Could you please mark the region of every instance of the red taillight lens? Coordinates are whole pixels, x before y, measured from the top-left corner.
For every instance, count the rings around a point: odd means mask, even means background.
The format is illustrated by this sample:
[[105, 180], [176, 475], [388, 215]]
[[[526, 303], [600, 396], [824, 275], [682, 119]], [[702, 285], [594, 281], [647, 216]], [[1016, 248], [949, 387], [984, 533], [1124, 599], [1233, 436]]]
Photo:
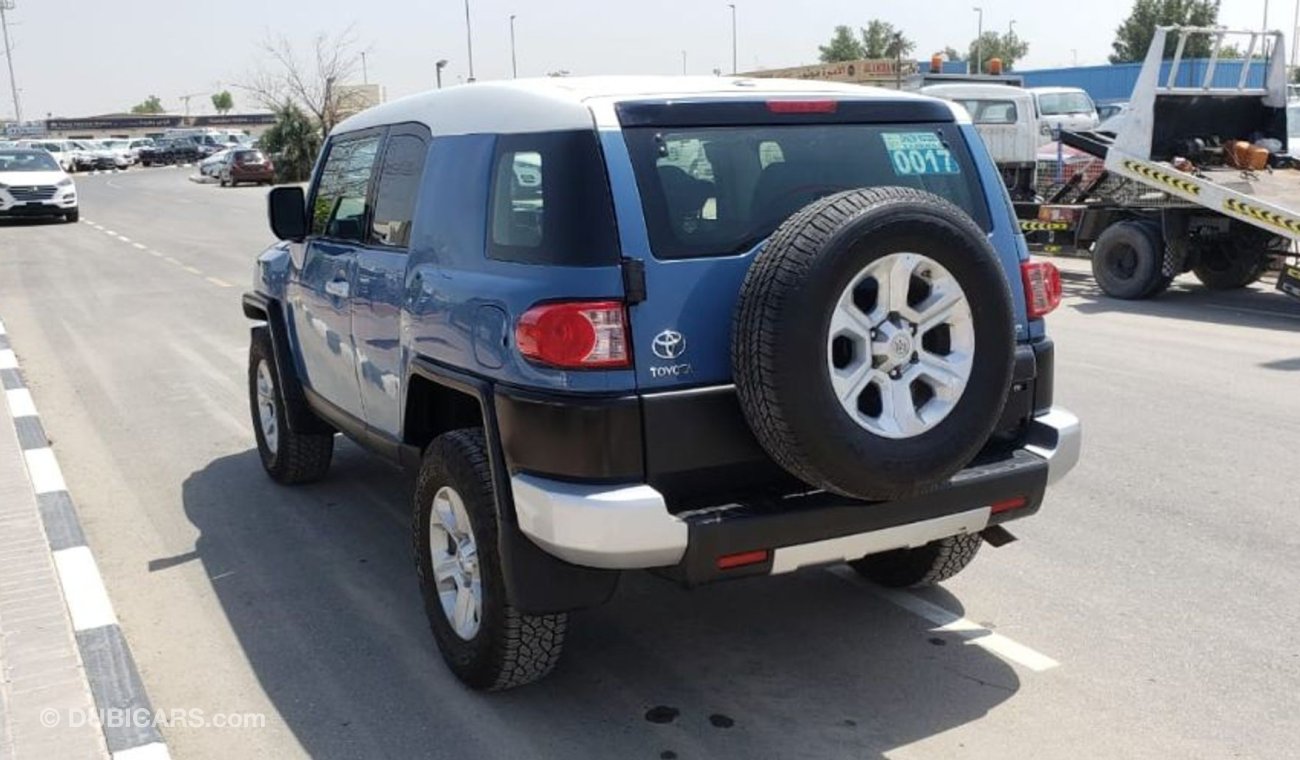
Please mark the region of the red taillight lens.
[[577, 369], [626, 367], [630, 365], [624, 305], [616, 301], [551, 303], [535, 306], [521, 316], [516, 327], [516, 343], [522, 355], [532, 361], [556, 367]]
[[1027, 499], [1024, 497], [1017, 497], [995, 502], [990, 505], [990, 510], [991, 514], [998, 514], [1004, 512], [1022, 508], [1027, 505]]
[[767, 561], [770, 554], [768, 550], [756, 550], [717, 557], [716, 565], [719, 570], [725, 570], [762, 563]]
[[767, 109], [773, 113], [784, 114], [835, 113], [837, 109], [837, 100], [817, 100], [813, 101], [791, 100], [772, 100], [767, 102]]
[[1030, 262], [1021, 263], [1022, 279], [1029, 319], [1038, 319], [1050, 313], [1060, 305], [1062, 290], [1059, 270], [1050, 262]]

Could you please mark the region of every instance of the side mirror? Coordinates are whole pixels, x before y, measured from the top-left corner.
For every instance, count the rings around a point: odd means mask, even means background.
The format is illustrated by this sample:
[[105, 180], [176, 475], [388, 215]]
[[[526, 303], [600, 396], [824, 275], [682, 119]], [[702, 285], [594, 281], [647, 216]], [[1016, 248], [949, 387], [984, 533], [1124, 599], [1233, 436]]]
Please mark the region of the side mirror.
[[272, 188], [268, 196], [268, 210], [270, 226], [276, 237], [281, 240], [301, 241], [307, 236], [308, 228], [304, 193], [302, 188], [297, 186], [288, 186]]

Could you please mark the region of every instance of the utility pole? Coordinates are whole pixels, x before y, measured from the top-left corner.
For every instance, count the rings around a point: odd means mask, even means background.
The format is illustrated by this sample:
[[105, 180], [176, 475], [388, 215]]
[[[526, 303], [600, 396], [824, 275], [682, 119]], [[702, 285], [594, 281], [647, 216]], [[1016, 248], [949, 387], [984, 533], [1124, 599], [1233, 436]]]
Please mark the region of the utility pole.
[[367, 62], [366, 58], [367, 54], [363, 50], [360, 54], [363, 71], [363, 84], [368, 84], [368, 77]]
[[1012, 19], [1009, 23], [1008, 32], [1008, 38], [1014, 37], [1014, 27], [1016, 23], [1016, 19]]
[[1294, 76], [1294, 71], [1297, 64], [1297, 49], [1300, 48], [1300, 41], [1296, 37], [1298, 28], [1300, 30], [1300, 0], [1297, 0], [1294, 13], [1292, 26], [1290, 30], [1292, 33], [1291, 67], [1293, 71], [1292, 76]]
[[436, 71], [436, 81], [437, 89], [442, 89], [442, 72], [448, 63], [448, 59], [440, 59], [435, 63]]
[[509, 15], [510, 29], [511, 60], [512, 66], [512, 78], [517, 78], [518, 74], [517, 69], [516, 44], [515, 27], [516, 14]]
[[0, 0], [0, 25], [3, 29], [3, 37], [13, 100], [16, 122], [22, 123], [22, 118], [20, 100], [14, 72], [12, 53], [12, 45], [8, 31], [6, 11], [14, 9], [14, 0]]
[[976, 47], [976, 63], [975, 74], [981, 74], [983, 61], [982, 56], [983, 11], [981, 6], [972, 8], [978, 15], [978, 21]]
[[472, 33], [469, 0], [465, 0], [465, 11], [466, 23], [467, 45], [468, 75], [468, 82], [475, 81], [473, 65]]
[[737, 23], [737, 9], [735, 3], [728, 3], [731, 11], [732, 41], [732, 56], [733, 60], [732, 73], [734, 77], [738, 72]]

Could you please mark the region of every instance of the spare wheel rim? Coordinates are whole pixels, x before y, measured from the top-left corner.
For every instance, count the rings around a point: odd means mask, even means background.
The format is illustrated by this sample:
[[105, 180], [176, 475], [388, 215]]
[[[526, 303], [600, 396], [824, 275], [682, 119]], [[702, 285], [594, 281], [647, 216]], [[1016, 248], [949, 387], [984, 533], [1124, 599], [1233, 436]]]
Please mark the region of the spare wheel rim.
[[826, 343], [827, 367], [833, 391], [842, 409], [857, 425], [876, 435], [892, 439], [912, 438], [927, 433], [949, 416], [963, 395], [973, 367], [975, 340], [970, 304], [958, 281], [943, 265], [922, 254], [900, 251], [869, 262], [844, 288], [832, 312]]

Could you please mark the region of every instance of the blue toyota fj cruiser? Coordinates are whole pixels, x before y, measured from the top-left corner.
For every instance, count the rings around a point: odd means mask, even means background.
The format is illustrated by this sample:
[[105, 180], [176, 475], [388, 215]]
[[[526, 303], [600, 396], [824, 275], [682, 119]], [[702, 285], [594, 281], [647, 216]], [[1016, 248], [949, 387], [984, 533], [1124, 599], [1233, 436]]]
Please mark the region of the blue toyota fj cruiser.
[[568, 612], [607, 601], [623, 570], [646, 569], [690, 585], [846, 561], [866, 577], [893, 587], [937, 583], [964, 568], [981, 544], [1010, 541], [1003, 523], [1036, 513], [1048, 486], [1076, 464], [1081, 443], [1078, 420], [1052, 404], [1053, 351], [1042, 321], [1061, 296], [1055, 267], [1030, 261], [1001, 179], [964, 112], [942, 101], [889, 91], [816, 83], [677, 77], [522, 81], [464, 86], [392, 102], [351, 117], [330, 134], [308, 190], [282, 186], [269, 195], [270, 223], [280, 242], [261, 254], [243, 312], [253, 320], [249, 373], [252, 416], [262, 462], [273, 479], [290, 485], [324, 477], [338, 433], [417, 471], [412, 530], [418, 576], [434, 635], [451, 670], [472, 687], [499, 690], [546, 675], [559, 658]]

